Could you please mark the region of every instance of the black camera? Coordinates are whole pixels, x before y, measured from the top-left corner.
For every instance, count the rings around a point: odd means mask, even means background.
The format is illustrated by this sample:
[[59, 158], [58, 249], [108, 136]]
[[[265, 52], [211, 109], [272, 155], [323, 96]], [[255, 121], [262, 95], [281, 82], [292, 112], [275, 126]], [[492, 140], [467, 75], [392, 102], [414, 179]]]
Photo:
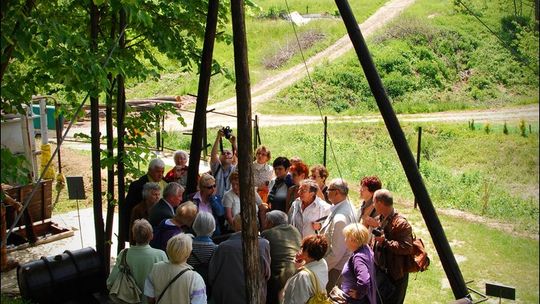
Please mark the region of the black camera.
[[382, 228], [378, 227], [379, 228], [376, 228], [372, 230], [372, 234], [377, 237], [383, 236], [382, 235], [383, 233]]
[[230, 139], [232, 135], [232, 129], [228, 126], [224, 127], [223, 126], [222, 130], [226, 139]]

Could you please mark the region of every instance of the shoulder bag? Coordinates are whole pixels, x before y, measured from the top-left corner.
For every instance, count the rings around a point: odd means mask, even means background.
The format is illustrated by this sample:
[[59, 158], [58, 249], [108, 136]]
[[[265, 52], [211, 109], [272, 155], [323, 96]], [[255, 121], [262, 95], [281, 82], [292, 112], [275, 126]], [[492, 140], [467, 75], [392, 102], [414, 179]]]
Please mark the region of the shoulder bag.
[[422, 272], [428, 269], [428, 267], [430, 264], [430, 260], [427, 253], [423, 242], [421, 238], [417, 238], [413, 232], [412, 238], [413, 242], [412, 247], [413, 245], [413, 253], [407, 257], [406, 264], [407, 272], [411, 273], [416, 272]]
[[141, 298], [142, 293], [131, 273], [130, 268], [126, 261], [127, 257], [128, 249], [126, 249], [123, 253], [119, 268], [119, 273], [117, 277], [111, 286], [109, 293], [110, 297], [114, 303], [131, 303], [141, 303], [142, 299]]
[[332, 304], [333, 302], [327, 297], [326, 292], [320, 290], [319, 283], [317, 278], [313, 272], [307, 268], [303, 268], [303, 270], [307, 272], [309, 274], [311, 282], [313, 286], [314, 290], [314, 295], [308, 300], [306, 304]]

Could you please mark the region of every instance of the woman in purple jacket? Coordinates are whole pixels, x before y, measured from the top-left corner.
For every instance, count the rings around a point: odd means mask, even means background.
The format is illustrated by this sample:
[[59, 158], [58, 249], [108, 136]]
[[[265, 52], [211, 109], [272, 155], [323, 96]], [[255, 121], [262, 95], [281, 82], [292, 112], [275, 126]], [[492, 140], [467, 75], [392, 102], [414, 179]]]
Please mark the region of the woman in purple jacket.
[[353, 253], [344, 267], [342, 271], [342, 279], [341, 288], [348, 303], [361, 304], [365, 303], [376, 304], [376, 290], [375, 269], [373, 252], [367, 244], [370, 236], [368, 230], [364, 225], [357, 223], [353, 223], [346, 226], [343, 231], [347, 248]]

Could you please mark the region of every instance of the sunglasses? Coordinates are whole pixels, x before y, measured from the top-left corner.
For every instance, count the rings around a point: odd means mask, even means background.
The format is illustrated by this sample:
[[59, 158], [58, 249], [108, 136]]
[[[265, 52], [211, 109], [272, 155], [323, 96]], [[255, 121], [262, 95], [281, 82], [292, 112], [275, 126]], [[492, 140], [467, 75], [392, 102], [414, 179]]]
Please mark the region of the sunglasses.
[[216, 184], [212, 185], [203, 187], [210, 190], [211, 189], [216, 188]]

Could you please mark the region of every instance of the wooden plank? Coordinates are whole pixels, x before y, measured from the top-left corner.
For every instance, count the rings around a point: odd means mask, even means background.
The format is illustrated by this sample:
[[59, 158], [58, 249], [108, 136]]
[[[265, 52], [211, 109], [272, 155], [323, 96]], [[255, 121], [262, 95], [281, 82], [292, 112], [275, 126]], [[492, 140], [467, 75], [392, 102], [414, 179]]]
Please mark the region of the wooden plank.
[[[52, 242], [69, 237], [74, 236], [74, 231], [70, 229], [61, 227], [57, 224], [50, 221], [46, 221], [46, 222], [39, 224], [34, 225], [34, 229], [38, 237], [36, 242], [33, 245], [27, 242], [23, 244], [13, 247], [7, 249], [8, 252], [10, 252], [27, 248], [31, 246], [35, 246]], [[26, 239], [26, 229], [19, 229], [13, 232]], [[51, 236], [46, 234], [51, 233]]]
[[[27, 208], [33, 222], [43, 221], [52, 217], [52, 180], [45, 180], [41, 182], [38, 190], [34, 194]], [[15, 187], [6, 191], [9, 195], [18, 201], [24, 203], [28, 196], [31, 194], [34, 184], [30, 184], [23, 186]], [[9, 208], [7, 211], [6, 219], [8, 227], [10, 228], [16, 216], [13, 209]], [[24, 221], [20, 220], [15, 227], [20, 227], [24, 225]]]

